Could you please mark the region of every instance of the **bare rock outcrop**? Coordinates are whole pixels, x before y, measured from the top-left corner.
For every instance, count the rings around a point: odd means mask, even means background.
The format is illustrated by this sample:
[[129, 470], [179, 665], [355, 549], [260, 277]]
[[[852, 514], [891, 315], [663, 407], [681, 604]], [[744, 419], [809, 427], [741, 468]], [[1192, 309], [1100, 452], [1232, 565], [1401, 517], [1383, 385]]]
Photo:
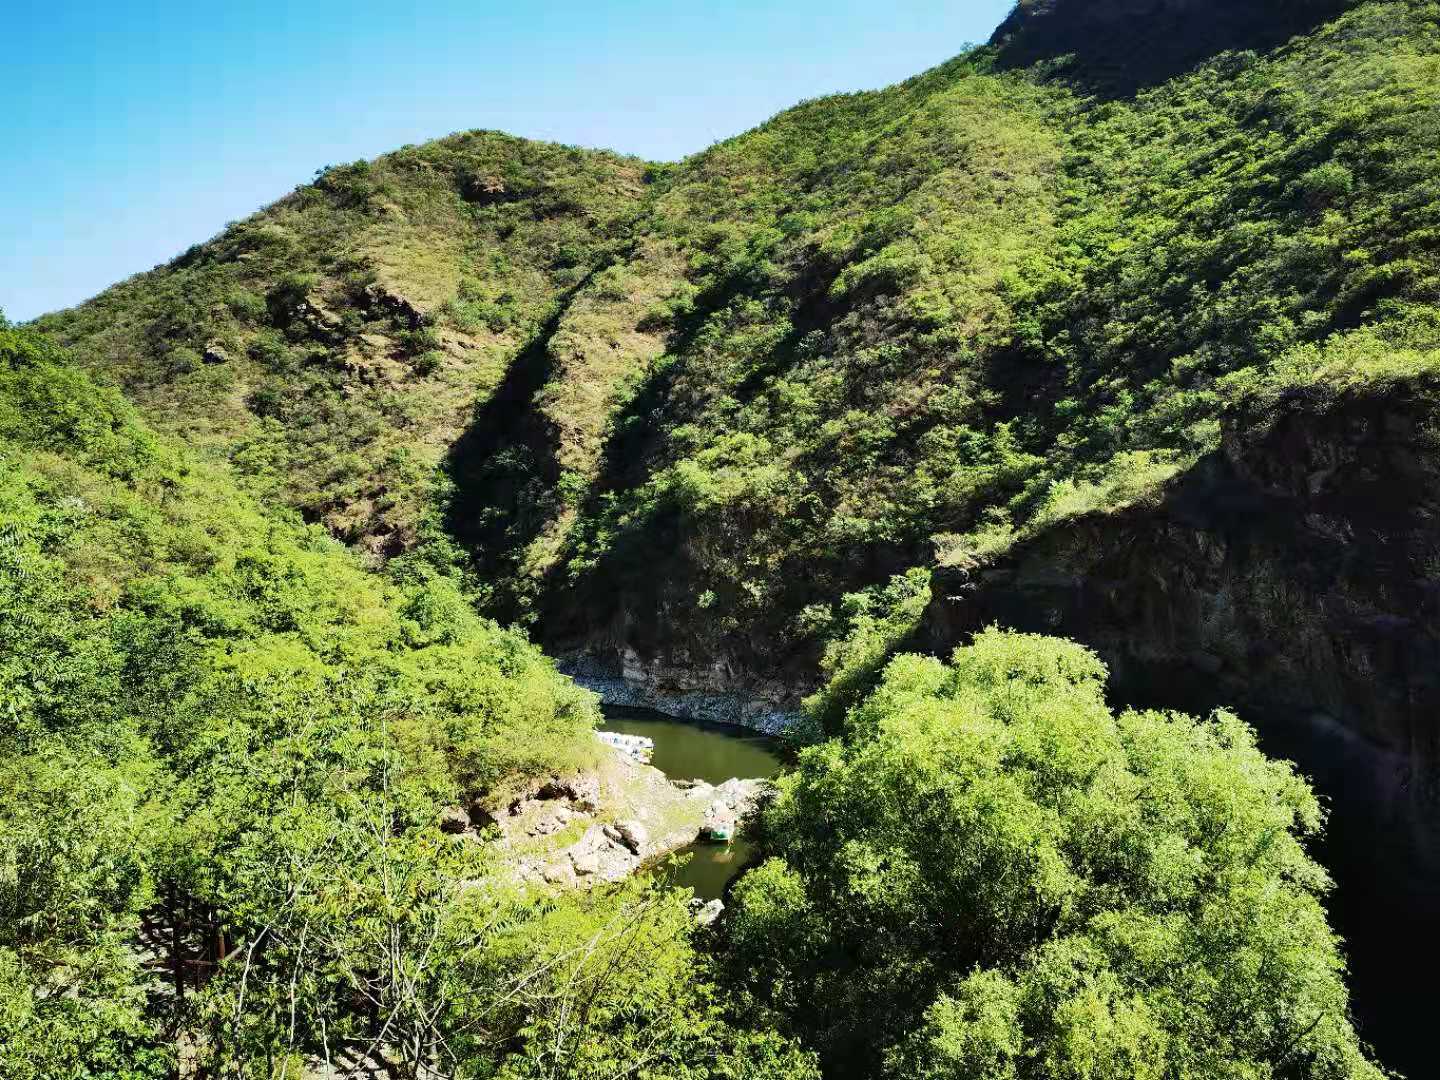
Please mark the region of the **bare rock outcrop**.
[[[615, 882], [697, 841], [712, 821], [724, 821], [733, 835], [772, 787], [768, 781], [736, 778], [719, 785], [689, 781], [671, 782], [659, 770], [609, 749], [595, 771], [538, 780], [487, 815], [498, 834], [494, 839], [509, 852], [518, 876], [525, 881], [559, 887], [588, 887], [595, 882]], [[454, 832], [463, 815], [459, 810], [447, 812], [441, 827]], [[467, 831], [479, 835], [473, 823]]]
[[413, 300], [379, 283], [373, 283], [366, 286], [360, 297], [361, 306], [371, 315], [391, 318], [411, 330], [417, 330], [433, 321], [430, 313]]

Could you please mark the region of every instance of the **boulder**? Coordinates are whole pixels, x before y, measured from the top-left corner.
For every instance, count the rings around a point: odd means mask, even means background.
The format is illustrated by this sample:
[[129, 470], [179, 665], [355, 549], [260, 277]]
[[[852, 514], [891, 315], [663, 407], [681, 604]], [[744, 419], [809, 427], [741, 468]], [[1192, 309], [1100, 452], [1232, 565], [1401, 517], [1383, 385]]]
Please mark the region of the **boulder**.
[[640, 821], [632, 819], [628, 819], [618, 822], [616, 828], [619, 834], [618, 839], [633, 853], [639, 856], [649, 841], [649, 831]]
[[594, 774], [582, 774], [564, 779], [556, 778], [549, 780], [540, 787], [535, 797], [542, 800], [553, 800], [562, 799], [571, 801], [580, 812], [591, 813], [598, 811], [600, 804], [600, 778]]
[[722, 901], [718, 899], [713, 899], [697, 908], [695, 915], [697, 924], [704, 927], [714, 924], [724, 912], [725, 907]]
[[572, 853], [572, 862], [576, 876], [590, 876], [596, 874], [600, 868], [600, 858], [593, 850], [580, 854]]
[[707, 808], [702, 822], [701, 833], [708, 838], [727, 839], [732, 838], [736, 830], [737, 816], [733, 808], [723, 800], [717, 799]]
[[542, 811], [526, 832], [532, 836], [548, 836], [560, 831], [573, 818], [573, 813], [563, 805], [558, 805]]
[[370, 313], [388, 316], [402, 323], [410, 330], [417, 330], [431, 322], [430, 314], [409, 298], [394, 292], [377, 283], [372, 283], [364, 289], [361, 298], [362, 306]]
[[570, 797], [578, 809], [587, 813], [595, 813], [600, 809], [601, 797], [599, 776], [592, 774], [586, 774], [570, 779], [566, 785]]

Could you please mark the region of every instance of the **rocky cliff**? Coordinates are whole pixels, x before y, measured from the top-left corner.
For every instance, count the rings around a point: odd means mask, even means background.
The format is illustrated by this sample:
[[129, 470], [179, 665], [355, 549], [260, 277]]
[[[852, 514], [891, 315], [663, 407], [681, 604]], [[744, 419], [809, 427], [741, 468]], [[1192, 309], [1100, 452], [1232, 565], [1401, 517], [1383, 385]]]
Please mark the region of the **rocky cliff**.
[[1376, 744], [1421, 761], [1440, 759], [1440, 734], [1432, 721], [1440, 707], [1440, 461], [1435, 398], [1421, 388], [1318, 400], [1296, 391], [1276, 418], [1260, 421], [1242, 414], [1229, 418], [1222, 446], [1169, 485], [1158, 505], [1074, 520], [1025, 542], [1000, 564], [975, 574], [939, 572], [926, 632], [928, 643], [940, 650], [992, 622], [1084, 640], [1107, 657], [1127, 697], [1193, 705], [1232, 702], [1261, 716], [1275, 709], [1334, 717]]
[[944, 653], [992, 623], [1070, 637], [1093, 646], [1112, 667], [1114, 693], [1125, 704], [1202, 710], [1232, 705], [1259, 728], [1267, 752], [1296, 761], [1332, 810], [1323, 860], [1340, 883], [1334, 906], [1338, 929], [1347, 939], [1368, 1039], [1394, 1047], [1412, 1047], [1428, 1016], [1413, 988], [1440, 959], [1430, 928], [1440, 896], [1440, 546], [1440, 411], [1433, 381], [1375, 393], [1290, 395], [1276, 417], [1231, 416], [1220, 448], [1172, 483], [1154, 505], [1072, 521], [1029, 540], [1002, 562], [975, 574], [938, 571], [923, 627], [910, 646]]

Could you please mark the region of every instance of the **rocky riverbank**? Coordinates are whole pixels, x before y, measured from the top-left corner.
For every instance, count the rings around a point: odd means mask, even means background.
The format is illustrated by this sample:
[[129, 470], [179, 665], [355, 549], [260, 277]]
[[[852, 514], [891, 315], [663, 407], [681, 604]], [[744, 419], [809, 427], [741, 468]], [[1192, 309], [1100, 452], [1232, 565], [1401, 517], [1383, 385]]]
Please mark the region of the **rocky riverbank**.
[[782, 735], [799, 717], [794, 690], [779, 684], [759, 686], [757, 680], [738, 679], [725, 671], [643, 660], [634, 650], [626, 648], [615, 663], [607, 663], [593, 655], [573, 654], [560, 661], [560, 670], [580, 686], [599, 695], [603, 704], [648, 710], [679, 719], [737, 726], [774, 736]]
[[661, 771], [607, 747], [598, 766], [589, 772], [539, 779], [499, 804], [482, 801], [470, 807], [448, 810], [444, 823], [448, 831], [480, 836], [493, 828], [519, 878], [528, 883], [571, 888], [618, 881], [697, 842], [703, 830], [719, 824], [738, 829], [773, 788], [768, 780], [733, 778], [717, 785], [700, 781], [670, 780]]

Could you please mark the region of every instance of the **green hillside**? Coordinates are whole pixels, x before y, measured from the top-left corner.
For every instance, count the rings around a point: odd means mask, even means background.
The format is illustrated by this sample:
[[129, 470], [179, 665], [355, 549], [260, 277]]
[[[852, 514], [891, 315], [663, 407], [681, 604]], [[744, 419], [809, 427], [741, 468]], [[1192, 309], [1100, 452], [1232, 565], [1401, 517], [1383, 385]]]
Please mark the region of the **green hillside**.
[[[470, 1076], [541, 1077], [579, 1053], [597, 1070], [631, 1055], [637, 1037], [658, 1062], [683, 1063], [693, 1076], [811, 1076], [807, 1058], [778, 1038], [729, 1026], [691, 946], [684, 898], [637, 886], [590, 897], [535, 897], [517, 888], [495, 848], [441, 832], [441, 808], [594, 761], [596, 707], [524, 639], [476, 616], [450, 582], [420, 574], [387, 583], [316, 527], [264, 512], [225, 475], [147, 429], [133, 408], [27, 333], [0, 327], [0, 773], [0, 1074], [20, 1080], [189, 1076], [302, 1077], [332, 1058], [363, 1062], [379, 1048], [409, 1077], [427, 1061]], [[642, 964], [618, 978], [613, 965], [639, 957]]]
[[513, 355], [595, 271], [624, 249], [645, 184], [645, 165], [627, 158], [520, 140], [494, 132], [473, 132], [322, 172], [313, 183], [156, 270], [129, 280], [70, 313], [40, 321], [66, 343], [82, 343], [81, 360], [117, 380], [157, 425], [214, 458], [229, 459], [255, 490], [278, 496], [339, 536], [380, 556], [413, 546], [434, 493], [434, 468], [463, 426], [473, 403], [494, 391]]
[[[491, 1002], [546, 949], [622, 919], [654, 963], [613, 962], [637, 981], [597, 985], [595, 1025], [574, 1032], [532, 1003], [482, 1036], [443, 1010], [393, 1008], [468, 1048], [455, 1076], [605, 1076], [655, 1024], [659, 1076], [1328, 1077], [1377, 1075], [1350, 1022], [1343, 955], [1321, 908], [1329, 882], [1316, 864], [1323, 804], [1226, 712], [1205, 720], [1117, 707], [1238, 708], [1270, 740], [1300, 724], [1299, 771], [1325, 777], [1343, 826], [1373, 821], [1416, 845], [1395, 868], [1425, 925], [1439, 835], [1440, 673], [1440, 2], [1026, 0], [987, 44], [893, 87], [809, 101], [685, 161], [665, 165], [475, 131], [325, 171], [286, 198], [156, 269], [6, 336], [0, 423], [9, 601], [0, 612], [0, 681], [15, 720], [7, 782], [18, 807], [71, 806], [93, 785], [125, 843], [61, 865], [117, 867], [69, 892], [118, 913], [100, 938], [119, 1011], [73, 1020], [102, 1027], [117, 1060], [157, 1046], [126, 950], [140, 914], [182, 895], [230, 934], [293, 918], [267, 855], [292, 844], [346, 878], [416, 873], [414, 926], [480, 933], [448, 901], [487, 869], [451, 864], [436, 821], [456, 799], [587, 762], [596, 708], [554, 666], [631, 685], [684, 714], [793, 716], [792, 741], [811, 744], [760, 825], [765, 867], [741, 880], [725, 923], [696, 939], [674, 894], [637, 888], [562, 904], [503, 892], [504, 933], [435, 975], [433, 1002]], [[220, 1065], [313, 1055], [325, 1024], [364, 1025], [344, 1004], [379, 961], [347, 959], [339, 927], [375, 896], [342, 891], [315, 901], [331, 953], [277, 959], [240, 1043], [216, 1036], [247, 985], [222, 978], [186, 1018]], [[1405, 1043], [1419, 1007], [1387, 968], [1413, 913], [1369, 919], [1367, 862], [1337, 868], [1369, 1032]], [[285, 978], [314, 980], [304, 1037], [280, 1034]], [[0, 991], [40, 999], [12, 962]]]
[[[440, 826], [444, 808], [593, 761], [595, 707], [524, 640], [475, 616], [451, 580], [418, 569], [377, 576], [317, 527], [262, 510], [218, 467], [194, 459], [30, 332], [0, 329], [0, 707], [0, 1063], [7, 1078], [326, 1077], [331, 1067], [407, 1077], [602, 1078], [644, 1067], [651, 1077], [793, 1080], [852, 1076], [971, 1075], [980, 1066], [997, 1076], [1157, 1076], [1191, 1065], [1209, 1074], [1379, 1077], [1351, 1029], [1342, 958], [1319, 904], [1329, 882], [1300, 844], [1319, 830], [1321, 808], [1288, 766], [1267, 763], [1238, 719], [1111, 713], [1103, 703], [1104, 665], [1074, 644], [994, 632], [955, 654], [955, 669], [915, 656], [895, 661], [878, 690], [844, 717], [845, 736], [805, 751], [763, 826], [774, 859], [741, 883], [733, 925], [702, 938], [682, 893], [648, 880], [564, 894], [518, 887], [492, 834], [456, 835]], [[810, 803], [836, 782], [849, 798], [839, 847]], [[906, 861], [928, 827], [943, 831], [946, 870]], [[896, 825], [895, 796], [934, 806], [918, 834]], [[870, 940], [863, 950], [843, 945], [858, 922]]]
[[[538, 615], [541, 636], [565, 647], [600, 645], [620, 626], [641, 655], [658, 653], [657, 636], [693, 657], [729, 657], [740, 670], [774, 671], [774, 657], [790, 658], [789, 679], [803, 683], [836, 619], [835, 598], [911, 567], [959, 568], [973, 580], [1028, 538], [1072, 520], [1146, 504], [1220, 448], [1231, 416], [1256, 431], [1297, 386], [1319, 398], [1426, 385], [1440, 340], [1435, 129], [1440, 43], [1434, 4], [1380, 3], [1363, 7], [1271, 56], [1233, 55], [1131, 100], [1100, 104], [1061, 85], [993, 71], [985, 50], [886, 91], [810, 103], [674, 169], [657, 192], [638, 253], [580, 295], [550, 337], [557, 357], [532, 407], [568, 421], [541, 425], [455, 473], [466, 496], [458, 528], [515, 589], [507, 615]], [[597, 307], [660, 335], [617, 372], [616, 349], [584, 348]], [[604, 297], [660, 293], [683, 266], [672, 300], [649, 306]]]
[[337, 170], [176, 261], [39, 324], [121, 382], [156, 421], [367, 551], [396, 555], [425, 537], [463, 540], [494, 587], [493, 613], [537, 623], [543, 640], [584, 650], [619, 631], [643, 655], [657, 652], [643, 625], [699, 654], [812, 683], [838, 598], [915, 566], [981, 568], [1057, 522], [1143, 503], [1220, 446], [1225, 416], [1284, 397], [1284, 385], [1423, 378], [1438, 341], [1434, 100], [1440, 51], [1434, 4], [1373, 1], [1270, 54], [1231, 53], [1134, 97], [1102, 101], [1045, 69], [1012, 71], [1007, 46], [980, 50], [890, 89], [810, 102], [678, 166], [659, 167], [491, 135], [464, 135]]
[[1354, 0], [1285, 0], [1270, 3], [1230, 0], [1020, 0], [993, 37], [1002, 64], [1014, 67], [1044, 66], [1047, 71], [1105, 96], [1126, 95], [1183, 73], [1222, 50], [1274, 48], [1354, 5]]

